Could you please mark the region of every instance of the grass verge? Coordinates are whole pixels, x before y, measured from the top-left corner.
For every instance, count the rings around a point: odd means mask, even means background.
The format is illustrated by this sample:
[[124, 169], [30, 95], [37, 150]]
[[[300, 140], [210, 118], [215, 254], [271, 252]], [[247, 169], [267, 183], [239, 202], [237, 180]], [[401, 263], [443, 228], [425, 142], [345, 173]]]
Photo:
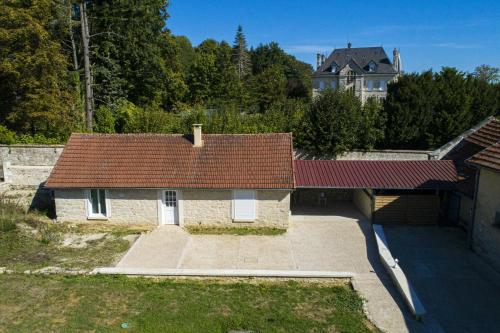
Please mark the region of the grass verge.
[[348, 283], [316, 283], [292, 281], [279, 282], [263, 281], [249, 283], [244, 281], [219, 282], [212, 280], [174, 280], [168, 279], [160, 280], [105, 276], [75, 277], [51, 276], [0, 275], [0, 324], [5, 332], [41, 331], [48, 332], [86, 331], [101, 332], [123, 332], [122, 324], [127, 322], [128, 332], [227, 332], [231, 330], [247, 330], [255, 332], [378, 332], [362, 313], [362, 300]]
[[185, 228], [190, 234], [201, 235], [263, 235], [272, 236], [284, 234], [287, 229], [264, 227], [255, 228], [243, 227], [194, 227], [190, 226]]

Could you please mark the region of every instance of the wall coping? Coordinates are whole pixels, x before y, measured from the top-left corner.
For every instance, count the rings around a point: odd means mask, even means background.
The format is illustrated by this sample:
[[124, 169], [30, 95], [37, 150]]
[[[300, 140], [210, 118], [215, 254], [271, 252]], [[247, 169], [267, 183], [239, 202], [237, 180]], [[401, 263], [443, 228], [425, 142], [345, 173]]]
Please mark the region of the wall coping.
[[43, 144], [14, 144], [10, 145], [6, 144], [0, 144], [0, 148], [63, 148], [66, 146], [62, 144], [53, 145]]

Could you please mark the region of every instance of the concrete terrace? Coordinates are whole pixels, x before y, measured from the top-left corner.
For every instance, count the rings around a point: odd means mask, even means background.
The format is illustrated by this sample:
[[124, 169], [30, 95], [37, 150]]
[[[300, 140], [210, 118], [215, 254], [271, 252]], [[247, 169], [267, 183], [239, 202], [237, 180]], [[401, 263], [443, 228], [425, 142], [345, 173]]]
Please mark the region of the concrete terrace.
[[380, 263], [371, 226], [353, 206], [344, 203], [331, 212], [299, 212], [292, 216], [291, 226], [285, 234], [277, 236], [191, 235], [178, 226], [162, 226], [149, 233], [142, 235], [130, 250], [118, 264], [116, 268], [169, 269], [240, 270], [267, 270], [352, 272], [354, 276], [353, 285], [366, 301], [366, 307], [371, 320], [381, 329], [388, 332], [439, 332], [439, 330], [428, 328], [428, 323], [423, 324], [413, 320], [403, 301]]

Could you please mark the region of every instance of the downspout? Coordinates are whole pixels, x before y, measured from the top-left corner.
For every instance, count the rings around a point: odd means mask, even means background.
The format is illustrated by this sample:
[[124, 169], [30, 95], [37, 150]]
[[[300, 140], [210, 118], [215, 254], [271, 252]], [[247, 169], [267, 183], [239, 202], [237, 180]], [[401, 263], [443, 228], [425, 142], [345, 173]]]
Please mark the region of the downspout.
[[473, 201], [472, 214], [470, 225], [468, 228], [468, 245], [469, 249], [473, 250], [473, 234], [474, 230], [475, 220], [477, 205], [477, 200], [479, 184], [479, 181], [481, 169], [479, 168], [476, 169], [475, 178], [474, 197]]

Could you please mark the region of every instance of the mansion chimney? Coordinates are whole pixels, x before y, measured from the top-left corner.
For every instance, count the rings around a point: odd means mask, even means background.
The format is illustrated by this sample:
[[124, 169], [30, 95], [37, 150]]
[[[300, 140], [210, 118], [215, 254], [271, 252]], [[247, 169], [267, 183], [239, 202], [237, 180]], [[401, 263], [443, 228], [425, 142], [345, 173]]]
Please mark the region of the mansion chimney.
[[317, 57], [316, 61], [317, 59], [316, 65], [316, 69], [320, 69], [319, 68], [321, 65], [321, 54], [319, 53], [317, 53]]
[[393, 67], [396, 71], [397, 73], [401, 73], [402, 71], [402, 66], [401, 59], [399, 51], [395, 48], [394, 47], [393, 54]]
[[193, 124], [193, 139], [194, 137], [193, 144], [194, 142], [193, 146], [196, 147], [201, 147], [203, 146], [202, 133], [202, 124]]

